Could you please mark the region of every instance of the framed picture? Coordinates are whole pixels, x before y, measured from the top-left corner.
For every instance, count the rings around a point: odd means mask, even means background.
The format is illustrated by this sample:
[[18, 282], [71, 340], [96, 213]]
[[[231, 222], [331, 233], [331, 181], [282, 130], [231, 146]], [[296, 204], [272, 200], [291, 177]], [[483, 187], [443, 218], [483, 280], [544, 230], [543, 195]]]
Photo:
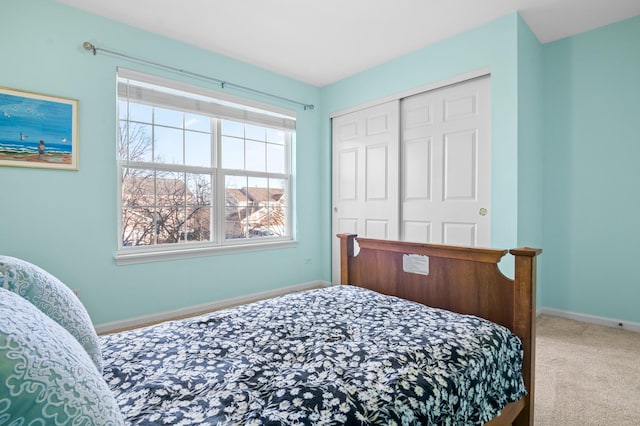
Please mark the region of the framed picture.
[[26, 92], [0, 87], [0, 166], [31, 167], [70, 170], [78, 170], [78, 101], [74, 100], [33, 93]]

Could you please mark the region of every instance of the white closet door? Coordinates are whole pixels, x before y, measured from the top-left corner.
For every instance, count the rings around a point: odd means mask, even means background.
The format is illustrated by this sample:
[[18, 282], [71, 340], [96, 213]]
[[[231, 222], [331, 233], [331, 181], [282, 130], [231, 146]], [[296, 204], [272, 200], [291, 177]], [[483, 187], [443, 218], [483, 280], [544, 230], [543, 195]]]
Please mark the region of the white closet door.
[[332, 193], [333, 209], [332, 232], [332, 282], [340, 283], [339, 239], [334, 236], [339, 233], [356, 233], [360, 236], [381, 239], [400, 239], [399, 202], [399, 102], [397, 100], [333, 118], [333, 182]]
[[491, 125], [490, 78], [487, 76], [408, 97], [401, 101], [402, 199], [402, 239], [408, 241], [470, 246], [490, 246], [491, 226]]

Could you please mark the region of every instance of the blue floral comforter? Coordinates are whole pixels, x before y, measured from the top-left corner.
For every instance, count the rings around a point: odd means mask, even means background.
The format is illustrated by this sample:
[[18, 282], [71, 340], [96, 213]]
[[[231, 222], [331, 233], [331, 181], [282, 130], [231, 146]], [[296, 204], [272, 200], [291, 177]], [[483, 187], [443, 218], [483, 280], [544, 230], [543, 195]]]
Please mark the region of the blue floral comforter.
[[104, 360], [104, 375], [126, 419], [132, 424], [174, 425], [231, 424], [259, 425], [402, 424], [467, 425], [482, 424], [498, 414], [503, 406], [527, 394], [521, 377], [522, 351], [520, 340], [505, 328], [476, 317], [460, 315], [351, 286], [334, 286], [280, 297], [188, 319], [101, 337]]

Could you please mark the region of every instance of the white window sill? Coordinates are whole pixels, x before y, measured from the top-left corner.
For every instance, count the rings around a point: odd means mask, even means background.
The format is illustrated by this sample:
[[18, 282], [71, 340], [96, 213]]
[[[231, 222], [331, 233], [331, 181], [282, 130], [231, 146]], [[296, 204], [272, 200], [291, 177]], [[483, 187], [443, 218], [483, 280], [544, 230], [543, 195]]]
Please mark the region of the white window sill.
[[160, 247], [129, 248], [123, 249], [117, 252], [114, 257], [117, 265], [125, 265], [168, 260], [184, 259], [196, 257], [218, 255], [276, 249], [295, 247], [298, 243], [294, 240], [260, 242], [248, 244], [242, 244], [219, 246], [193, 246], [181, 245], [178, 247]]

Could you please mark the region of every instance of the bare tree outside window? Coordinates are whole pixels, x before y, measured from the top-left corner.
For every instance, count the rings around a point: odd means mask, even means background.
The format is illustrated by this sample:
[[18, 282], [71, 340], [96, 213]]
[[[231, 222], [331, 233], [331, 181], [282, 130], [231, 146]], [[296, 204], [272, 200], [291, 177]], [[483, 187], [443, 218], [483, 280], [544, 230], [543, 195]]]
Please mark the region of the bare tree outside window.
[[[211, 236], [210, 222], [211, 210], [211, 177], [207, 174], [193, 174], [182, 172], [168, 172], [130, 167], [123, 167], [121, 177], [122, 199], [122, 240], [124, 246], [133, 246], [198, 241], [209, 241]], [[144, 131], [144, 125], [139, 123], [131, 123], [120, 127], [119, 155], [133, 162], [142, 160], [151, 151], [152, 141], [151, 136]]]

